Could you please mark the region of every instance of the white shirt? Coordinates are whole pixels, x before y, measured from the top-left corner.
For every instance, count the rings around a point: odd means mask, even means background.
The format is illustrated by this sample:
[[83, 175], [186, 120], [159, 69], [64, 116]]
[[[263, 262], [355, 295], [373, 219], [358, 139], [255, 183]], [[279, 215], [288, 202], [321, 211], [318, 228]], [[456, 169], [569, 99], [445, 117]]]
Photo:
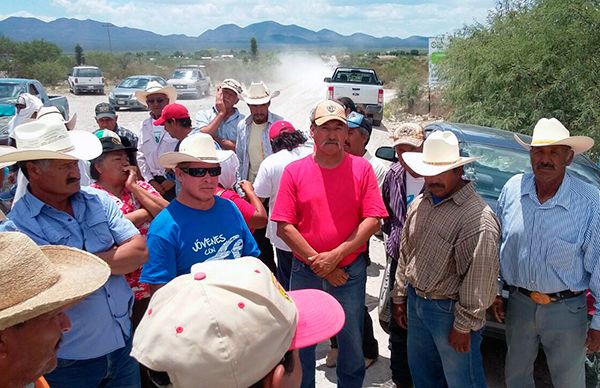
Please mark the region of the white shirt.
[[164, 153], [174, 151], [179, 140], [173, 138], [165, 131], [163, 126], [154, 126], [152, 122], [155, 120], [151, 117], [149, 117], [142, 122], [139, 137], [137, 156], [137, 162], [144, 180], [148, 182], [153, 179], [153, 176], [164, 176], [166, 170], [161, 167], [158, 161], [159, 156]]
[[384, 180], [387, 173], [388, 169], [383, 163], [380, 159], [375, 156], [370, 154], [367, 150], [362, 157], [369, 161], [375, 173], [375, 174], [380, 192], [381, 194]]
[[410, 204], [421, 192], [423, 188], [425, 182], [423, 177], [414, 177], [407, 171], [405, 175], [406, 177], [406, 187], [407, 209]]
[[[272, 211], [276, 198], [282, 174], [286, 166], [293, 161], [298, 160], [311, 154], [314, 149], [302, 145], [290, 151], [284, 149], [265, 158], [260, 165], [254, 184], [255, 193], [261, 198], [269, 198], [269, 212]], [[277, 235], [277, 223], [269, 219], [267, 227], [266, 236], [276, 248], [290, 252], [291, 250]]]

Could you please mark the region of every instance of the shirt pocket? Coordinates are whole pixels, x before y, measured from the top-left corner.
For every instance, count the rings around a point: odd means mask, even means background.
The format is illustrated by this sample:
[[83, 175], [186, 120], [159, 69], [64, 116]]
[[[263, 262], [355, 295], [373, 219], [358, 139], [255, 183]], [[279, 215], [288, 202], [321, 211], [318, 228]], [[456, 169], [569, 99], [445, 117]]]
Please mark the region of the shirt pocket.
[[95, 216], [86, 221], [84, 233], [85, 237], [85, 249], [91, 253], [102, 252], [108, 250], [115, 244], [114, 239], [110, 230], [108, 222], [106, 219], [100, 216]]
[[569, 280], [582, 278], [582, 261], [578, 262], [577, 259], [580, 255], [580, 248], [578, 243], [571, 243], [558, 238], [555, 238], [549, 242], [546, 254], [546, 263], [549, 270], [556, 276], [561, 279], [564, 283], [568, 284]]
[[50, 245], [73, 245], [69, 243], [69, 239], [71, 235], [69, 231], [65, 228], [59, 225], [47, 224], [41, 228], [44, 234], [46, 239]]

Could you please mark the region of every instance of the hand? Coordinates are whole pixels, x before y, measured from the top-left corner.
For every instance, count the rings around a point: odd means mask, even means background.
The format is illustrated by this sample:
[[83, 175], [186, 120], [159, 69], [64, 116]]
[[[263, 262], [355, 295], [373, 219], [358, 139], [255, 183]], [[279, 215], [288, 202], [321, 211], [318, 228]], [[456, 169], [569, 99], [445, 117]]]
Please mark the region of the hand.
[[343, 269], [339, 268], [335, 268], [333, 271], [326, 276], [325, 277], [326, 280], [335, 287], [338, 287], [344, 285], [347, 281], [349, 276], [348, 275]]
[[128, 175], [127, 179], [125, 183], [125, 187], [129, 189], [134, 185], [137, 183], [137, 174], [136, 167], [132, 166], [128, 167], [127, 166], [124, 170]]
[[406, 302], [402, 302], [404, 303], [398, 303], [400, 304], [393, 303], [392, 308], [392, 312], [393, 318], [395, 321], [397, 325], [406, 330], [408, 325], [407, 324], [407, 306]]
[[218, 113], [225, 113], [226, 111], [226, 106], [223, 99], [223, 95], [222, 88], [218, 86], [217, 90], [215, 103], [215, 107]]
[[250, 193], [254, 193], [254, 189], [252, 184], [250, 181], [246, 180], [241, 180], [239, 183], [240, 187], [247, 196]]
[[470, 333], [464, 333], [457, 331], [453, 326], [450, 331], [448, 339], [449, 343], [454, 349], [457, 352], [461, 353], [465, 353], [470, 351]]
[[175, 182], [169, 180], [165, 180], [161, 185], [165, 193], [166, 192], [170, 190], [175, 186]]
[[492, 305], [488, 308], [490, 309], [496, 321], [501, 323], [504, 321], [505, 317], [504, 303], [502, 297], [500, 296], [496, 296], [496, 298]]
[[341, 259], [335, 251], [330, 251], [326, 252], [323, 252], [316, 255], [308, 258], [311, 263], [310, 267], [313, 272], [318, 276], [323, 278], [334, 270]]
[[596, 352], [600, 350], [600, 331], [589, 328], [587, 334], [586, 345], [588, 354]]
[[155, 180], [154, 179], [149, 182], [149, 183], [159, 194], [163, 195], [165, 191], [164, 190], [161, 184], [160, 184]]

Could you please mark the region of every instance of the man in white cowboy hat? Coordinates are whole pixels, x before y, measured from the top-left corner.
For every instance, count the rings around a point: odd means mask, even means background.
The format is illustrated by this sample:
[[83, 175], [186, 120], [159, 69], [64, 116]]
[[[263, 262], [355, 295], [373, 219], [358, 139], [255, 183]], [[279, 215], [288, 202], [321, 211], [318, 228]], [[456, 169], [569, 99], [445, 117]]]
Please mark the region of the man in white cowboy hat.
[[232, 202], [214, 195], [221, 170], [220, 163], [234, 155], [232, 151], [217, 150], [211, 135], [199, 133], [186, 137], [180, 144], [179, 151], [166, 153], [160, 156], [160, 163], [164, 168], [173, 169], [180, 185], [180, 191], [175, 200], [154, 219], [147, 234], [147, 241], [150, 254], [149, 259], [142, 269], [141, 282], [150, 284], [151, 290], [155, 291], [179, 275], [189, 273], [192, 265], [201, 262], [226, 259], [233, 259], [243, 256], [258, 256], [260, 252], [240, 212]]
[[211, 109], [198, 112], [195, 117], [195, 125], [201, 132], [206, 133], [212, 136], [222, 149], [235, 151], [238, 127], [238, 124], [243, 121], [244, 117], [235, 106], [243, 92], [242, 85], [237, 81], [233, 79], [224, 79], [217, 88], [215, 101], [215, 105]]
[[[379, 221], [387, 215], [372, 167], [366, 159], [348, 154], [343, 150], [348, 131], [344, 108], [336, 102], [328, 100], [319, 103], [310, 114], [311, 132], [315, 145], [315, 150], [313, 154], [288, 164], [283, 173], [271, 218], [278, 223], [278, 235], [292, 250], [294, 254], [290, 284], [290, 290], [312, 288], [321, 289], [333, 295], [341, 304], [348, 319], [337, 337], [339, 348], [336, 371], [339, 387], [362, 387], [365, 371], [362, 344], [367, 263], [364, 254], [367, 240], [379, 229]], [[303, 370], [303, 387], [315, 387], [315, 346], [300, 351]]]
[[172, 200], [175, 195], [175, 182], [166, 179], [166, 173], [164, 169], [158, 161], [159, 156], [166, 152], [170, 152], [174, 150], [178, 142], [165, 130], [163, 125], [155, 125], [154, 121], [160, 118], [164, 107], [176, 101], [177, 94], [175, 88], [171, 86], [163, 86], [159, 83], [155, 81], [149, 81], [145, 90], [136, 92], [135, 96], [138, 101], [149, 108], [149, 117], [142, 122], [139, 137], [137, 157], [138, 166], [144, 180], [151, 184], [165, 199]]
[[[597, 188], [568, 173], [566, 169], [575, 156], [590, 149], [595, 142], [587, 136], [571, 136], [568, 130], [555, 118], [542, 118], [536, 123], [530, 144], [515, 136], [516, 140], [530, 152], [532, 172], [516, 175], [507, 182], [500, 195], [497, 210], [502, 229], [502, 239], [500, 247], [500, 264], [503, 283], [510, 293], [506, 321], [507, 354], [505, 374], [507, 387], [534, 387], [533, 365], [541, 342], [545, 353], [554, 387], [585, 387], [584, 367], [586, 348], [589, 353], [600, 349], [600, 268], [597, 261], [600, 256], [600, 194]], [[596, 301], [595, 313], [588, 330], [586, 317], [587, 313], [585, 291], [589, 288]], [[498, 297], [492, 309], [497, 320], [504, 320], [503, 300]]]
[[413, 381], [416, 387], [464, 387], [485, 387], [486, 383], [480, 349], [486, 310], [493, 302], [497, 291], [499, 226], [492, 210], [476, 192], [473, 183], [463, 180], [463, 166], [477, 159], [460, 156], [458, 140], [451, 131], [435, 131], [423, 143], [423, 153], [404, 152], [401, 157], [411, 170], [424, 177], [426, 188], [410, 205], [402, 233], [395, 288], [392, 292], [394, 318], [399, 326], [408, 329], [408, 361]]
[[[0, 229], [10, 230], [15, 227], [40, 245], [66, 245], [93, 253], [108, 263], [112, 274], [104, 285], [78, 305], [69, 308], [66, 312], [73, 324], [73, 329], [65, 334], [62, 347], [58, 351], [58, 368], [45, 377], [53, 387], [98, 386], [105, 383], [117, 386], [139, 386], [139, 369], [137, 363], [128, 356], [131, 345], [131, 332], [130, 311], [133, 299], [132, 292], [123, 275], [137, 269], [147, 258], [146, 242], [131, 222], [125, 219], [121, 211], [105, 192], [92, 188], [80, 186], [79, 160], [90, 160], [100, 155], [102, 148], [99, 139], [92, 133], [76, 130], [68, 131], [61, 121], [38, 120], [18, 126], [15, 130], [17, 149], [0, 157], [0, 163], [7, 161], [17, 161], [23, 173], [29, 180], [29, 185], [24, 196], [16, 202], [9, 214], [10, 221], [2, 225]], [[113, 366], [108, 370], [104, 369], [107, 363]]]
[[71, 323], [64, 310], [98, 289], [106, 282], [110, 274], [110, 269], [104, 261], [94, 255], [77, 249], [64, 246], [38, 246], [24, 234], [16, 232], [1, 232], [0, 237], [0, 273], [3, 279], [0, 285], [0, 293], [3, 297], [0, 301], [0, 387], [47, 387], [42, 375], [53, 370], [57, 364], [56, 351], [61, 344], [63, 333], [70, 330]]

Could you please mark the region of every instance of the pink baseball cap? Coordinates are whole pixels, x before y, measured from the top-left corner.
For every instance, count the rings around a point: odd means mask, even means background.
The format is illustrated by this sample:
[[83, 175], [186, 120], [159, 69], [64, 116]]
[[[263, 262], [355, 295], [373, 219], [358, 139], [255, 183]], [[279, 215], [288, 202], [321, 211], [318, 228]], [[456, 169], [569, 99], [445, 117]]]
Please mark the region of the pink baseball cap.
[[189, 112], [187, 108], [181, 104], [175, 103], [170, 103], [163, 108], [161, 115], [158, 119], [153, 122], [153, 124], [158, 126], [160, 125], [164, 125], [165, 121], [173, 119], [181, 119], [190, 118]]
[[141, 363], [154, 370], [167, 372], [174, 386], [197, 386], [199, 381], [205, 386], [248, 387], [261, 380], [279, 363], [287, 351], [314, 345], [331, 337], [340, 331], [346, 321], [343, 309], [334, 297], [320, 290], [309, 289], [286, 292], [265, 264], [253, 257], [244, 257], [233, 260], [216, 260], [192, 265], [191, 274], [179, 276], [161, 288], [153, 295], [147, 310], [134, 335], [131, 355]]
[[282, 133], [291, 133], [296, 131], [295, 127], [289, 122], [284, 120], [279, 120], [281, 121], [277, 121], [272, 124], [269, 130], [269, 136], [270, 140], [272, 140], [276, 137], [280, 135]]

